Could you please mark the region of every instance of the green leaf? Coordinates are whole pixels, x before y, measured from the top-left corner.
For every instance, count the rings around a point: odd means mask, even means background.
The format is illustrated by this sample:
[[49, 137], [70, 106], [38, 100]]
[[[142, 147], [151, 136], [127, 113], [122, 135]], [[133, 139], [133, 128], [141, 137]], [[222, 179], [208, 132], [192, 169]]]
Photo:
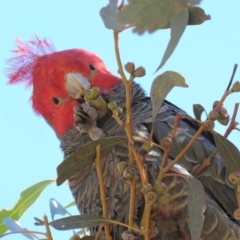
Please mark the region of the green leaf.
[[124, 6], [124, 8], [119, 13], [117, 19], [119, 23], [126, 24], [134, 24], [135, 27], [133, 31], [139, 33], [137, 34], [142, 34], [146, 31], [153, 32], [159, 29], [167, 28], [166, 27], [169, 23], [171, 18], [178, 12], [186, 7], [178, 3], [174, 0], [130, 0], [128, 5]]
[[204, 217], [203, 219], [203, 214], [205, 203], [205, 195], [203, 187], [201, 183], [197, 179], [193, 178], [189, 178], [187, 182], [187, 193], [188, 212], [189, 220], [188, 222], [189, 228], [191, 235], [191, 240], [199, 240], [200, 238], [203, 225]]
[[20, 219], [20, 218], [24, 213], [24, 212], [32, 206], [38, 198], [44, 189], [50, 184], [56, 181], [54, 180], [45, 180], [38, 183], [37, 183], [23, 191], [20, 195], [20, 198], [13, 208], [9, 210], [3, 208], [0, 212], [0, 235], [7, 231], [8, 230], [3, 224], [3, 219], [7, 218], [11, 218], [16, 221]]
[[74, 206], [76, 206], [76, 202], [74, 201], [71, 202], [64, 207], [64, 208], [68, 208]]
[[51, 226], [58, 230], [68, 230], [73, 229], [86, 228], [95, 227], [105, 223], [113, 223], [114, 221], [104, 217], [96, 215], [74, 215], [76, 216], [65, 217], [67, 218], [58, 219], [49, 223]]
[[171, 36], [169, 42], [162, 59], [160, 64], [156, 71], [158, 71], [166, 62], [172, 54], [178, 44], [179, 41], [182, 35], [186, 28], [188, 22], [189, 14], [187, 9], [184, 9], [176, 14], [170, 21], [171, 29]]
[[152, 111], [153, 123], [155, 119], [163, 102], [167, 95], [171, 90], [174, 86], [187, 87], [189, 86], [185, 83], [185, 80], [179, 73], [171, 71], [167, 71], [162, 74], [156, 77], [153, 82], [151, 88], [150, 96], [151, 96], [152, 107]]
[[238, 148], [231, 142], [227, 139], [221, 135], [214, 131], [210, 131], [213, 135], [216, 146], [219, 153], [226, 167], [226, 169], [228, 173], [229, 174], [233, 172], [240, 171], [240, 154]]
[[206, 112], [203, 106], [199, 104], [193, 104], [193, 111], [196, 119], [201, 121], [201, 116], [204, 111], [206, 114]]
[[70, 177], [74, 175], [76, 173], [91, 165], [95, 159], [96, 157], [96, 148], [99, 144], [100, 145], [101, 151], [101, 157], [102, 157], [106, 156], [113, 147], [120, 144], [127, 143], [127, 139], [123, 137], [112, 137], [108, 138], [102, 138], [98, 140], [89, 143], [81, 147], [63, 161], [57, 168], [57, 172], [58, 176], [57, 181], [57, 185], [61, 184]]

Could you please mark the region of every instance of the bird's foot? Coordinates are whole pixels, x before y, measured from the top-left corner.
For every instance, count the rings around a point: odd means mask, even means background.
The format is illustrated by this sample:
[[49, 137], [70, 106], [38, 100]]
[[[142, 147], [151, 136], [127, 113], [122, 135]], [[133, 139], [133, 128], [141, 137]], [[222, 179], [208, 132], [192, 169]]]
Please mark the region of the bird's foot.
[[103, 131], [96, 126], [97, 118], [97, 112], [95, 108], [88, 105], [89, 104], [83, 103], [81, 105], [74, 107], [74, 113], [75, 123], [76, 129], [80, 131], [82, 133], [88, 133], [90, 137], [92, 140], [96, 140], [103, 137], [104, 136]]
[[127, 230], [125, 231], [121, 234], [121, 236], [123, 240], [137, 240], [140, 238], [134, 234], [129, 233]]

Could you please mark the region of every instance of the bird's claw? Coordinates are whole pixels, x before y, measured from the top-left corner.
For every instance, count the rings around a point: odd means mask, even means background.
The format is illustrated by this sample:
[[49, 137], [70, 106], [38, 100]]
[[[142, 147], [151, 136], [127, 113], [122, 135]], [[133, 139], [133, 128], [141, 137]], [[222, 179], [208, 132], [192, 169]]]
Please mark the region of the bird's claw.
[[122, 239], [125, 240], [135, 240], [140, 239], [134, 234], [129, 233], [127, 230], [125, 231], [121, 234]]
[[92, 107], [85, 103], [81, 104], [81, 105], [74, 107], [74, 113], [75, 125], [76, 129], [80, 131], [82, 133], [88, 133], [90, 137], [92, 140], [96, 140], [103, 137], [104, 136], [103, 131], [96, 126], [97, 117], [97, 113], [96, 109]]

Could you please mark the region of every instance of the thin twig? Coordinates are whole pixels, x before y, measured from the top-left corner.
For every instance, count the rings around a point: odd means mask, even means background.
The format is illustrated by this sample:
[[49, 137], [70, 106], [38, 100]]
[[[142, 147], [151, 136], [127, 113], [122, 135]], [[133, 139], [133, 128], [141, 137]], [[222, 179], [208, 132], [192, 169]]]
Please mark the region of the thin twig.
[[86, 236], [87, 234], [87, 228], [83, 228], [82, 231], [83, 231], [83, 235]]
[[120, 126], [124, 128], [125, 127], [125, 123], [123, 122], [122, 121], [119, 117], [117, 112], [118, 111], [114, 109], [113, 112], [112, 116], [117, 122]]
[[185, 175], [176, 173], [166, 173], [165, 175], [164, 173], [164, 179], [166, 177], [177, 176], [175, 177], [180, 177], [186, 180], [187, 182], [188, 180], [188, 179]]
[[226, 90], [224, 94], [221, 99], [216, 106], [215, 105], [214, 111], [218, 111], [220, 107], [224, 104], [223, 103], [228, 95], [234, 92], [230, 89], [230, 88], [232, 84], [233, 79], [237, 68], [238, 66], [236, 63], [234, 66], [233, 72], [228, 85]]
[[204, 159], [202, 163], [199, 167], [193, 174], [194, 177], [196, 177], [206, 168], [210, 165], [212, 160], [213, 160], [215, 156], [218, 152], [217, 147], [210, 155], [207, 159]]
[[126, 83], [127, 85], [127, 79], [124, 73], [122, 65], [120, 56], [119, 51], [119, 36], [118, 38], [119, 33], [116, 29], [114, 32], [114, 37], [115, 49], [115, 53], [118, 66], [119, 69], [118, 70], [119, 73], [122, 78], [122, 80], [125, 86]]
[[148, 143], [151, 145], [163, 150], [165, 149], [160, 145], [156, 143], [152, 142], [149, 143], [149, 141], [150, 140], [146, 140], [133, 138], [133, 141], [136, 142], [144, 143]]
[[218, 111], [221, 107], [223, 104], [223, 103], [229, 94], [233, 93], [233, 91], [231, 90], [227, 90], [229, 91], [226, 91], [216, 106], [215, 105], [214, 111]]
[[236, 72], [238, 65], [239, 64], [234, 64], [234, 66], [232, 74], [228, 85], [226, 91], [228, 91], [229, 90], [231, 86]]
[[0, 238], [4, 237], [5, 236], [15, 234], [20, 234], [18, 233], [23, 234], [35, 234], [44, 235], [46, 238], [46, 233], [35, 231], [21, 230], [23, 231], [18, 231], [6, 233], [0, 236]]
[[98, 230], [95, 236], [95, 240], [98, 240], [99, 237], [103, 227], [104, 227], [104, 224], [101, 224], [98, 228]]
[[[106, 194], [104, 182], [102, 169], [101, 162], [101, 151], [100, 146], [99, 144], [96, 148], [96, 156], [95, 163], [97, 171], [99, 182], [101, 197], [103, 213], [103, 217], [108, 217], [108, 210], [107, 205]], [[112, 239], [110, 233], [110, 228], [108, 224], [104, 224], [104, 227], [107, 240]]]
[[[185, 119], [196, 122], [196, 124], [197, 122], [200, 126], [203, 122], [192, 117], [188, 116], [180, 115], [182, 120]], [[207, 114], [206, 113], [206, 115], [207, 115]]]
[[131, 227], [135, 226], [134, 225], [134, 221], [135, 207], [136, 187], [137, 177], [135, 176], [134, 175], [133, 179], [130, 184], [130, 201], [129, 218], [129, 224], [128, 231], [129, 233], [133, 233], [133, 229]]
[[[158, 181], [162, 181], [166, 172], [163, 171], [164, 167], [165, 168], [167, 162], [168, 156], [169, 158], [170, 149], [168, 150], [164, 150], [164, 153], [161, 165], [159, 174], [157, 180]], [[174, 139], [176, 135], [178, 126], [179, 126], [179, 122], [181, 121], [181, 115], [177, 114], [176, 117], [174, 125], [172, 132], [171, 139]]]
[[[216, 148], [207, 159], [205, 159], [199, 167], [193, 174], [195, 177], [199, 175], [202, 171], [210, 165], [212, 160], [213, 160], [215, 156], [218, 152], [218, 149]], [[225, 138], [227, 138], [231, 132], [232, 130], [236, 128], [236, 122], [235, 120], [237, 115], [239, 104], [240, 103], [236, 103], [234, 109], [233, 116], [229, 125], [224, 135]]]
[[240, 128], [235, 127], [234, 129], [240, 131]]
[[230, 123], [224, 135], [225, 138], [227, 138], [231, 132], [236, 126], [236, 122], [235, 120], [237, 115], [239, 104], [240, 103], [236, 103], [234, 109], [233, 115]]
[[139, 232], [137, 233], [143, 234], [143, 231], [140, 229], [134, 227], [130, 227], [130, 226], [126, 224], [115, 220], [111, 220], [111, 223], [114, 224], [119, 225], [124, 227], [133, 229], [134, 231], [135, 232]]
[[149, 205], [145, 203], [144, 214], [143, 212], [144, 220], [144, 240], [148, 240], [150, 239], [149, 236], [149, 226], [151, 214], [152, 205]]
[[[123, 125], [128, 139], [129, 153], [129, 161], [131, 165], [134, 165], [134, 160], [136, 161], [141, 178], [142, 184], [145, 185], [148, 183], [148, 177], [144, 168], [143, 164], [137, 151], [134, 145], [132, 134], [132, 127], [131, 106], [131, 89], [133, 80], [130, 76], [130, 80], [128, 82], [127, 80], [123, 70], [123, 67], [121, 61], [119, 50], [118, 41], [119, 43], [119, 36], [118, 38], [119, 33], [118, 31], [114, 31], [114, 32], [115, 54], [118, 65], [118, 71], [122, 79], [125, 88], [126, 96], [126, 119], [124, 124]], [[131, 214], [130, 218], [131, 225], [128, 226], [128, 229], [132, 229], [132, 223], [133, 225], [132, 218], [134, 217], [134, 213], [133, 211], [135, 208], [135, 190], [133, 185], [130, 194]], [[149, 211], [149, 216], [143, 215], [144, 220], [145, 218], [144, 231], [144, 236], [146, 236], [145, 240], [148, 240], [148, 232], [150, 216], [150, 212]], [[144, 212], [148, 213], [148, 210], [151, 211], [151, 206], [150, 208], [145, 204]], [[115, 119], [117, 119], [116, 116], [115, 114]]]
[[148, 143], [152, 142], [152, 138], [153, 138], [154, 131], [153, 127], [152, 127], [149, 137]]
[[[139, 171], [143, 185], [147, 184], [149, 182], [148, 181], [145, 174], [143, 169], [142, 162], [134, 146], [134, 144], [132, 136], [132, 129], [131, 110], [131, 82], [127, 81], [127, 79], [124, 73], [122, 64], [119, 51], [119, 36], [118, 38], [119, 32], [115, 29], [114, 33], [115, 53], [118, 66], [118, 72], [120, 75], [124, 84], [126, 93], [126, 121], [124, 125], [125, 131], [126, 132], [129, 144], [129, 147], [132, 152], [132, 156], [133, 156], [138, 166]], [[116, 119], [116, 115], [114, 118]], [[131, 156], [129, 153], [129, 157]]]
[[176, 135], [177, 129], [182, 118], [182, 116], [178, 114], [177, 113], [175, 120], [174, 126], [172, 132], [171, 138], [174, 139]]
[[165, 172], [162, 170], [165, 168], [168, 158], [170, 150], [165, 150], [164, 153], [160, 169], [159, 174], [157, 178], [157, 181], [162, 181], [162, 180], [164, 177]]
[[44, 223], [46, 230], [46, 234], [47, 240], [53, 240], [50, 229], [48, 219], [46, 215], [43, 216]]
[[166, 173], [179, 161], [188, 150], [203, 131], [205, 128], [204, 124], [203, 126], [202, 124], [201, 126], [190, 141], [188, 143], [185, 147], [172, 162], [168, 163], [170, 164], [168, 165], [162, 170], [160, 171], [164, 171], [162, 172]]
[[133, 80], [134, 82], [135, 76], [134, 75], [130, 75], [129, 83], [132, 84]]

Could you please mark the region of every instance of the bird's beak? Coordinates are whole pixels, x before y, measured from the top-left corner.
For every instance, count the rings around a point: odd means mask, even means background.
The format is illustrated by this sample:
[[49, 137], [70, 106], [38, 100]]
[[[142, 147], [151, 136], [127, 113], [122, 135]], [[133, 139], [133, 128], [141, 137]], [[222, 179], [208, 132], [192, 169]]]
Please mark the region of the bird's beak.
[[68, 93], [73, 99], [80, 99], [88, 92], [91, 87], [90, 83], [88, 79], [84, 77], [79, 73], [70, 72], [65, 75], [65, 86]]

